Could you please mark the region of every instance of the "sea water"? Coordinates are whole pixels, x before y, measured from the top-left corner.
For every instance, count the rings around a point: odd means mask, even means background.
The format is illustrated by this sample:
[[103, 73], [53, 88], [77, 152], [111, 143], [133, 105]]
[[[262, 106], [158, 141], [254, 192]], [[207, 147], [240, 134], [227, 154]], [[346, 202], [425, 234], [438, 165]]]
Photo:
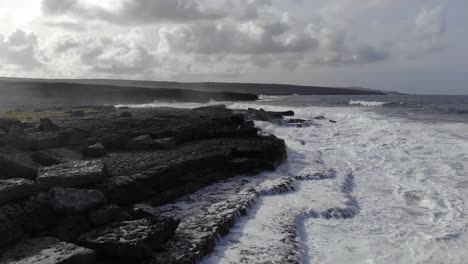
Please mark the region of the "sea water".
[[[287, 220], [298, 226], [298, 247], [304, 263], [468, 263], [468, 97], [407, 96], [396, 95], [375, 97], [339, 96], [324, 97], [308, 96], [264, 97], [260, 102], [244, 103], [230, 103], [229, 107], [237, 109], [258, 108], [275, 111], [294, 110], [297, 118], [312, 119], [320, 115], [337, 122], [333, 123], [326, 120], [315, 120], [313, 126], [305, 127], [282, 126], [264, 122], [255, 122], [258, 127], [285, 140], [288, 147], [289, 160], [273, 173], [291, 177], [314, 175], [318, 170], [333, 171], [333, 177], [307, 181], [298, 181], [296, 191], [284, 194], [262, 197], [247, 215], [240, 219], [228, 235], [219, 242], [213, 253], [205, 258], [201, 263], [284, 263], [281, 252], [290, 249], [281, 236], [281, 225]], [[347, 209], [351, 214], [346, 217], [327, 217], [326, 212], [333, 208]], [[268, 178], [268, 172], [258, 176]]]

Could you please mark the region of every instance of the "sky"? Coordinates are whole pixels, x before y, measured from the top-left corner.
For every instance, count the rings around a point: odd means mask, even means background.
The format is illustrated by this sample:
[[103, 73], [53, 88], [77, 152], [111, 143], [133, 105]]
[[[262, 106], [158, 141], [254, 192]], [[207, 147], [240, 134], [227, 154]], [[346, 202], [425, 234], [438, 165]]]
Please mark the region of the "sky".
[[360, 87], [423, 94], [468, 94], [468, 0], [242, 0], [0, 0], [0, 76], [42, 78], [100, 78], [169, 81], [204, 81], [282, 83], [309, 85]]

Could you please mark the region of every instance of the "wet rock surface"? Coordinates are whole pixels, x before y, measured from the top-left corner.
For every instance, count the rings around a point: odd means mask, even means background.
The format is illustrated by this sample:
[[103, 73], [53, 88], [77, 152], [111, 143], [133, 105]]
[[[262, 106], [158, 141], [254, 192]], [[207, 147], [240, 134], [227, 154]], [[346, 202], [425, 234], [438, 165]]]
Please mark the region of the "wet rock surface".
[[159, 218], [146, 218], [137, 220], [120, 222], [96, 229], [84, 234], [78, 239], [78, 243], [96, 250], [98, 255], [105, 258], [116, 259], [146, 259], [151, 257], [154, 250], [161, 246], [172, 236], [180, 221], [169, 218]]
[[34, 196], [39, 190], [38, 185], [33, 182], [29, 180], [20, 178], [15, 178], [17, 179], [0, 180], [0, 205], [10, 202], [14, 201], [28, 198]]
[[[0, 252], [12, 250], [16, 244], [18, 248], [27, 248], [23, 241], [30, 237], [50, 237], [73, 244], [43, 243], [49, 247], [18, 259], [42, 258], [45, 252], [58, 252], [70, 246], [69, 254], [57, 260], [52, 256], [43, 257], [52, 259], [52, 263], [93, 263], [79, 254], [75, 255], [75, 244], [96, 250], [101, 262], [126, 259], [131, 263], [192, 263], [210, 252], [219, 237], [227, 234], [239, 215], [245, 214], [258, 195], [270, 192], [279, 192], [291, 188], [289, 181], [281, 181], [270, 189], [257, 186], [254, 175], [266, 170], [273, 170], [287, 158], [285, 142], [273, 136], [259, 134], [252, 121], [248, 121], [244, 114], [235, 112], [222, 105], [191, 110], [162, 108], [158, 109], [95, 109], [82, 116], [71, 116], [28, 123], [5, 121], [4, 127], [19, 126], [25, 132], [13, 135], [0, 133], [0, 179], [6, 179], [0, 185]], [[168, 209], [182, 199], [198, 199], [200, 203], [194, 203], [194, 210]], [[228, 187], [219, 187], [216, 182], [230, 182]], [[132, 117], [121, 117], [122, 110], [130, 113]], [[232, 177], [240, 174], [248, 175], [241, 180]], [[91, 249], [83, 256], [95, 256]]]
[[49, 196], [50, 202], [53, 208], [57, 213], [66, 214], [73, 214], [82, 213], [106, 203], [105, 197], [102, 193], [96, 190], [77, 189], [54, 187], [49, 192]]
[[56, 239], [46, 237], [44, 238], [33, 239], [24, 241], [13, 248], [4, 253], [0, 260], [0, 264], [82, 264], [86, 263], [92, 264], [96, 262], [95, 254], [93, 250], [81, 247], [73, 244], [62, 242]]

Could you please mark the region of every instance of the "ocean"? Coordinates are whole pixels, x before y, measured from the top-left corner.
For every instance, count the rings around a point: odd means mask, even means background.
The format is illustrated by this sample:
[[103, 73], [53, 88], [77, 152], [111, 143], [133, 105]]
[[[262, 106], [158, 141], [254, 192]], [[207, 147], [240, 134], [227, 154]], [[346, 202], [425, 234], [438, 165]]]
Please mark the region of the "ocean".
[[[219, 241], [213, 253], [201, 260], [204, 264], [227, 263], [284, 263], [284, 255], [296, 250], [304, 263], [468, 263], [468, 159], [468, 96], [439, 96], [392, 95], [388, 96], [263, 96], [259, 102], [226, 103], [233, 109], [259, 108], [275, 111], [294, 110], [297, 118], [312, 120], [310, 127], [285, 126], [264, 122], [256, 122], [256, 126], [285, 140], [288, 147], [289, 160], [274, 172], [266, 172], [257, 176], [266, 180], [288, 177], [297, 178], [295, 191], [261, 197], [245, 217], [241, 217], [230, 233]], [[200, 104], [169, 104], [156, 102], [147, 106], [196, 107]], [[293, 227], [297, 237], [286, 237], [284, 229]], [[324, 120], [315, 120], [316, 116], [325, 116]]]

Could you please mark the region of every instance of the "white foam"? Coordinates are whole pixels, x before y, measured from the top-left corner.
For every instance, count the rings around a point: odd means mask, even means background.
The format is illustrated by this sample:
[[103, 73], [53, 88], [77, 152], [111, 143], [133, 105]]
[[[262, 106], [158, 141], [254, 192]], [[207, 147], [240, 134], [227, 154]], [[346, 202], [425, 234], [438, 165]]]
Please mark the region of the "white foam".
[[288, 96], [280, 96], [264, 95], [259, 95], [260, 102], [261, 101], [273, 101], [287, 97]]
[[370, 106], [384, 106], [382, 105], [390, 104], [390, 102], [386, 102], [370, 101], [356, 101], [352, 100], [348, 103], [351, 105], [355, 105]]
[[[291, 250], [281, 243], [282, 237], [277, 233], [287, 216], [301, 212], [313, 211], [320, 212], [329, 208], [351, 206], [358, 207], [359, 211], [355, 218], [347, 219], [308, 218], [304, 221], [302, 231], [299, 235], [303, 244], [305, 263], [465, 263], [468, 258], [468, 215], [468, 197], [466, 176], [468, 172], [468, 124], [424, 124], [402, 119], [386, 117], [356, 108], [346, 108], [303, 107], [293, 109], [299, 118], [312, 118], [321, 114], [338, 122], [318, 121], [320, 127], [299, 128], [278, 126], [263, 122], [256, 122], [257, 126], [284, 139], [289, 146], [289, 161], [275, 173], [285, 176], [304, 175], [327, 169], [336, 169], [337, 178], [314, 181], [300, 181], [296, 192], [261, 198], [258, 207], [240, 221], [228, 236], [216, 247], [215, 252], [206, 258], [203, 263], [237, 263], [251, 247], [261, 245], [256, 256], [249, 256], [249, 264], [269, 260], [273, 263], [281, 263], [282, 259], [276, 258], [282, 250]], [[284, 111], [292, 108], [262, 104], [236, 103], [231, 108], [261, 107], [267, 110]], [[350, 198], [340, 187], [351, 172], [354, 177], [354, 189]], [[317, 160], [321, 160], [322, 165], [317, 166]], [[270, 258], [265, 252], [272, 252]]]

